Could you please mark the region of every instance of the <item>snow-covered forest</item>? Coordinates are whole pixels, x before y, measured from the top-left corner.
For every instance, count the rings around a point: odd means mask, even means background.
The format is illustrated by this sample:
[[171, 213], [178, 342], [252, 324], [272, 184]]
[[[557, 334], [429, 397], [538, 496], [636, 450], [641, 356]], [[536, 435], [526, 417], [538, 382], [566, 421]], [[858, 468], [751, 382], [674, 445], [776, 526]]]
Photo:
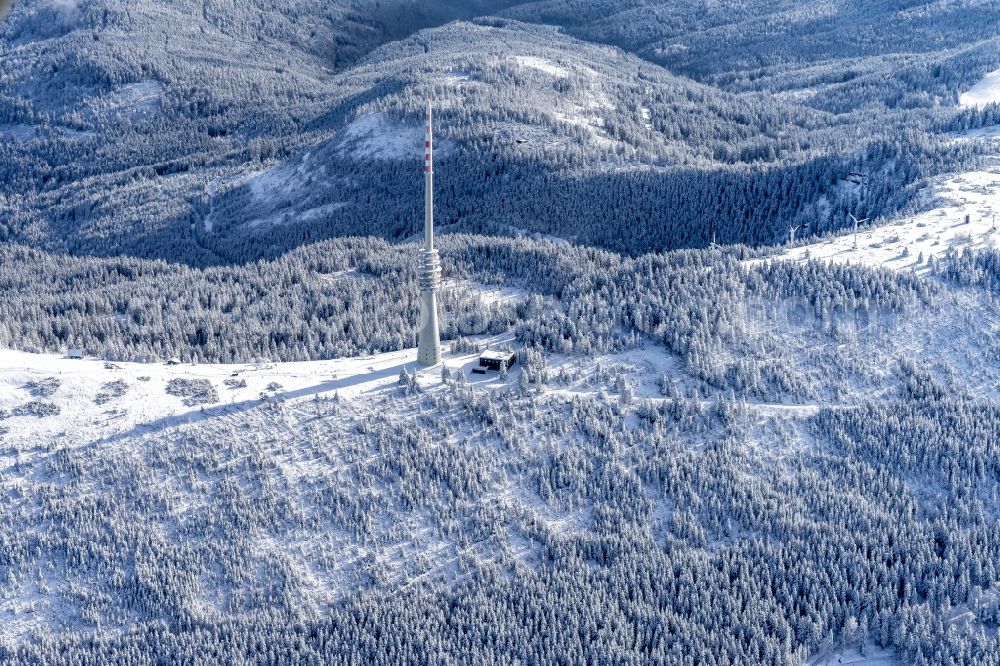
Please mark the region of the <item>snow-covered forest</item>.
[[[1000, 231], [1000, 11], [993, 2], [798, 0], [430, 0], [248, 0], [19, 0], [0, 27], [0, 664], [781, 664], [1000, 664]], [[420, 314], [422, 112], [429, 99], [436, 114], [436, 188], [443, 365], [423, 370], [414, 364]], [[513, 350], [517, 364], [486, 374], [472, 373], [484, 348]]]
[[[754, 21], [792, 23], [755, 46], [772, 57], [751, 62], [742, 43], [757, 39], [759, 24], [700, 9], [700, 3], [645, 2], [616, 14], [594, 2], [594, 16], [536, 4], [506, 10], [545, 25], [495, 18], [445, 24], [409, 35], [418, 28], [479, 13], [463, 3], [365, 3], [240, 4], [174, 0], [169, 3], [100, 1], [56, 5], [44, 0], [24, 0], [0, 27], [3, 62], [0, 90], [1, 239], [80, 254], [126, 254], [202, 266], [255, 260], [333, 236], [376, 234], [394, 241], [417, 232], [420, 181], [410, 176], [419, 159], [419, 113], [426, 98], [438, 106], [441, 172], [452, 174], [438, 195], [439, 223], [458, 231], [505, 235], [538, 232], [627, 253], [706, 246], [712, 241], [756, 245], [784, 241], [790, 224], [802, 226], [801, 238], [845, 227], [848, 212], [874, 219], [906, 208], [926, 177], [975, 162], [980, 147], [942, 137], [942, 128], [982, 126], [995, 117], [997, 107], [962, 109], [960, 94], [1000, 64], [989, 5], [897, 7], [891, 2], [845, 9], [832, 21], [828, 3], [786, 3], [798, 8], [774, 17], [772, 3], [745, 3]], [[640, 46], [635, 33], [647, 34], [650, 24], [681, 32]], [[927, 51], [899, 51], [935, 29], [942, 34]], [[685, 64], [700, 48], [712, 50], [696, 59], [721, 71], [698, 73]], [[483, 2], [483, 13], [514, 4]], [[898, 30], [877, 29], [893, 19]], [[831, 43], [815, 51], [820, 36]]]

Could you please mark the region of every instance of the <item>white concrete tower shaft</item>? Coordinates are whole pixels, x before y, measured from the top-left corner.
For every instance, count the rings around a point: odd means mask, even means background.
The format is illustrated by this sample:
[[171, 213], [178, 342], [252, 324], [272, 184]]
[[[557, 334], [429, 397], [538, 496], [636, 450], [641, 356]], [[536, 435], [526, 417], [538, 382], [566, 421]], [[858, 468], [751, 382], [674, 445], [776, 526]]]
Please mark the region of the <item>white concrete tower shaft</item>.
[[421, 322], [419, 334], [418, 359], [419, 364], [426, 367], [436, 365], [441, 362], [440, 332], [438, 319], [437, 294], [441, 279], [441, 269], [438, 253], [434, 246], [434, 233], [433, 226], [434, 208], [433, 185], [433, 134], [431, 105], [427, 104], [425, 120], [425, 154], [424, 163], [425, 185], [425, 224], [424, 228], [425, 242], [421, 255], [420, 276], [421, 300]]

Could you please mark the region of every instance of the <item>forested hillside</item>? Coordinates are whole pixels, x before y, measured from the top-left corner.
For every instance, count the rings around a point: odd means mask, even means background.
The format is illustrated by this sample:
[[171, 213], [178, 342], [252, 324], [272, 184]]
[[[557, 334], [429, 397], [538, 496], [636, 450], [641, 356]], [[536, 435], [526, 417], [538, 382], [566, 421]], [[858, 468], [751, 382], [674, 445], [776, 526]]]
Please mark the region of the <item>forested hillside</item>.
[[[832, 663], [1000, 666], [1000, 230], [1000, 9], [993, 0], [427, 0], [20, 0], [0, 23], [0, 657], [2, 666], [160, 664], [614, 664], [815, 666]], [[435, 110], [435, 187], [442, 364], [419, 369], [422, 114], [429, 101]], [[494, 373], [479, 366], [483, 349], [516, 354]]]
[[201, 215], [198, 203], [218, 180], [293, 153], [311, 135], [305, 124], [342, 97], [335, 75], [380, 44], [430, 25], [506, 3], [314, 2], [281, 3], [157, 2], [53, 2], [27, 0], [19, 3], [0, 25], [0, 162], [0, 240], [14, 239], [57, 250], [95, 254], [128, 253], [184, 260], [198, 265], [219, 261], [193, 240], [189, 224]]
[[616, 45], [679, 73], [732, 90], [762, 90], [786, 94], [813, 106], [841, 113], [861, 108], [929, 108], [956, 103], [958, 95], [1000, 64], [996, 27], [996, 8], [991, 1], [947, 2], [880, 0], [858, 4], [849, 0], [783, 0], [779, 2], [730, 0], [708, 3], [691, 0], [597, 0], [593, 2], [545, 0], [513, 7], [504, 13], [520, 19], [559, 25], [578, 38]]
[[[558, 7], [452, 3], [298, 3], [278, 6], [100, 1], [60, 5], [28, 1], [19, 4], [0, 27], [0, 238], [59, 252], [160, 258], [199, 266], [246, 262], [334, 236], [375, 234], [390, 240], [405, 239], [418, 229], [420, 108], [430, 98], [439, 109], [439, 220], [446, 230], [506, 235], [538, 232], [631, 254], [720, 243], [767, 245], [785, 241], [792, 225], [803, 238], [844, 227], [848, 213], [877, 218], [908, 206], [925, 177], [972, 162], [980, 149], [974, 141], [957, 144], [940, 134], [941, 128], [983, 125], [994, 115], [955, 109], [956, 94], [995, 63], [982, 11], [971, 7], [958, 13], [946, 40], [903, 57], [897, 39], [881, 38], [808, 60], [807, 46], [787, 40], [789, 54], [768, 67], [731, 58], [756, 30], [736, 38], [741, 21], [716, 25], [719, 13], [700, 14], [687, 4], [649, 5], [623, 13], [574, 13], [572, 23]], [[607, 26], [663, 24], [685, 29], [685, 45], [726, 44], [722, 57], [696, 56], [725, 67], [719, 75], [702, 75], [676, 59], [657, 57]], [[821, 11], [801, 34], [842, 34], [853, 19], [870, 26], [893, 15], [882, 5], [830, 18]], [[567, 35], [555, 27], [488, 18], [416, 32], [419, 28], [502, 10], [531, 21], [567, 23]], [[938, 9], [912, 10], [907, 34], [914, 39], [944, 19]], [[774, 22], [762, 6], [749, 5], [750, 19]], [[621, 46], [635, 55], [580, 38]]]
[[[813, 262], [746, 262], [747, 253], [697, 250], [631, 258], [578, 246], [455, 235], [442, 246], [448, 276], [518, 287], [513, 343], [522, 360], [508, 375], [480, 379], [468, 372], [477, 340], [453, 340], [444, 367], [418, 374], [374, 357], [344, 360], [344, 373], [305, 374], [294, 391], [273, 382], [259, 400], [228, 401], [228, 394], [287, 370], [264, 365], [178, 368], [165, 393], [187, 399], [179, 417], [120, 427], [140, 406], [128, 396], [160, 378], [164, 366], [107, 364], [101, 372], [117, 381], [87, 383], [82, 361], [62, 361], [60, 374], [25, 377], [0, 401], [0, 521], [15, 528], [0, 535], [0, 660], [15, 664], [153, 664], [167, 656], [182, 663], [285, 663], [510, 662], [608, 661], [803, 664], [812, 655], [846, 647], [918, 664], [997, 663], [997, 350], [994, 256], [954, 258], [937, 278]], [[413, 250], [354, 240], [325, 243], [265, 265], [198, 271], [136, 260], [47, 260], [28, 250], [4, 256], [27, 279], [4, 294], [16, 321], [33, 306], [12, 292], [60, 292], [70, 309], [56, 317], [54, 294], [29, 316], [44, 323], [39, 340], [67, 330], [88, 341], [109, 335], [111, 348], [150, 352], [137, 318], [164, 311], [163, 330], [183, 330], [194, 319], [225, 327], [207, 343], [167, 337], [160, 354], [179, 343], [207, 357], [223, 339], [236, 351], [257, 349], [274, 313], [298, 315], [307, 292], [319, 289], [328, 309], [271, 354], [318, 350], [310, 336], [338, 338], [342, 317], [363, 314], [343, 340], [367, 349], [384, 342], [382, 330], [355, 327], [364, 320], [404, 327], [390, 304], [412, 292], [412, 269], [395, 265]], [[32, 432], [56, 418], [73, 435], [32, 447]], [[287, 309], [258, 293], [251, 269], [280, 287]], [[106, 308], [131, 295], [129, 321], [116, 329]], [[366, 304], [355, 302], [349, 280], [366, 280]], [[178, 295], [166, 286], [183, 280], [194, 293]], [[960, 326], [974, 312], [978, 326]]]

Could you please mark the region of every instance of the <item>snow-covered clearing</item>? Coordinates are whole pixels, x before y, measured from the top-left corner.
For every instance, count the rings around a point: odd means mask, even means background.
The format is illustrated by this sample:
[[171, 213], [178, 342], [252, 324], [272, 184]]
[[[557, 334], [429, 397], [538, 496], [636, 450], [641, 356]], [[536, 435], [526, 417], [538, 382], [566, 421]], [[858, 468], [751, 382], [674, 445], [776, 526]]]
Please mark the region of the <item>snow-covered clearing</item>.
[[895, 652], [873, 645], [867, 645], [863, 649], [856, 645], [844, 648], [827, 650], [811, 657], [808, 662], [808, 666], [899, 666], [901, 662]]
[[287, 194], [290, 190], [294, 174], [293, 170], [285, 165], [252, 174], [248, 182], [251, 193], [259, 201], [268, 201]]
[[443, 288], [459, 291], [469, 291], [476, 295], [485, 306], [495, 304], [502, 305], [515, 304], [527, 298], [529, 292], [516, 288], [482, 284], [474, 281], [462, 279], [454, 279], [443, 282]]
[[[32, 141], [39, 138], [39, 132], [33, 125], [19, 124], [10, 124], [6, 125], [0, 125], [0, 139], [4, 140], [8, 139], [18, 143], [24, 143]], [[93, 133], [62, 127], [55, 127], [54, 131], [70, 141], [85, 141], [93, 137]]]
[[993, 125], [980, 128], [966, 130], [950, 133], [951, 136], [958, 140], [979, 139], [1000, 139], [1000, 125]]
[[555, 118], [566, 123], [594, 129], [602, 129], [605, 124], [605, 119], [599, 115], [589, 114], [587, 108], [580, 106], [575, 106], [571, 113], [567, 113], [557, 112], [553, 114]]
[[[511, 59], [521, 68], [535, 71], [555, 78], [568, 77], [575, 74], [590, 80], [590, 87], [582, 89], [568, 104], [564, 100], [550, 113], [556, 121], [588, 129], [594, 139], [609, 145], [613, 143], [603, 133], [606, 121], [602, 113], [614, 109], [615, 105], [596, 83], [597, 73], [588, 67], [576, 65], [573, 69], [545, 58], [533, 56], [516, 56]], [[649, 109], [644, 109], [644, 119], [649, 120]]]
[[91, 113], [98, 117], [112, 117], [118, 115], [126, 115], [132, 117], [155, 114], [159, 111], [160, 101], [164, 88], [162, 84], [156, 81], [148, 80], [137, 83], [126, 85], [109, 94], [93, 100], [89, 103]]
[[512, 59], [520, 66], [525, 68], [532, 69], [556, 77], [564, 77], [569, 75], [569, 71], [565, 68], [549, 60], [543, 58], [531, 56], [517, 56]]
[[37, 134], [35, 128], [29, 125], [18, 124], [0, 126], [0, 137], [9, 138], [16, 142], [27, 142], [36, 138]]
[[[337, 398], [360, 414], [377, 410], [389, 391], [395, 391], [402, 370], [416, 373], [418, 384], [427, 392], [441, 388], [441, 366], [425, 369], [415, 364], [416, 350], [408, 349], [361, 357], [309, 362], [225, 365], [219, 364], [111, 363], [95, 359], [76, 360], [52, 355], [0, 349], [0, 443], [17, 450], [36, 446], [41, 441], [61, 441], [74, 446], [123, 437], [139, 437], [244, 412], [271, 401], [292, 404], [320, 398]], [[697, 383], [684, 372], [680, 359], [651, 343], [643, 348], [591, 358], [551, 353], [546, 360], [550, 381], [542, 390], [546, 397], [558, 400], [579, 397], [617, 399], [618, 377], [623, 378], [637, 400], [667, 401], [658, 383], [664, 377], [671, 377], [676, 389], [686, 395]], [[504, 383], [495, 372], [480, 376], [471, 371], [478, 363], [477, 353], [452, 353], [446, 349], [442, 363], [453, 374], [462, 373], [470, 385], [485, 388], [516, 388], [520, 366], [515, 366]], [[745, 405], [757, 418], [803, 418], [813, 415], [821, 405], [750, 402]], [[458, 288], [475, 289], [487, 303], [509, 304], [525, 298], [522, 292], [463, 282]], [[185, 400], [185, 396], [168, 394], [168, 387], [175, 381], [207, 382], [217, 395], [202, 400]], [[511, 334], [477, 339], [480, 348], [514, 345]], [[43, 414], [23, 413], [29, 404], [47, 411]]]
[[446, 85], [459, 87], [471, 81], [471, 73], [465, 70], [454, 70], [456, 71], [451, 71], [445, 74], [443, 80]]
[[782, 259], [801, 260], [813, 259], [843, 263], [859, 264], [925, 273], [930, 271], [929, 260], [952, 251], [958, 252], [967, 248], [978, 249], [996, 247], [1000, 241], [997, 216], [1000, 211], [1000, 164], [982, 170], [944, 176], [935, 180], [926, 193], [928, 209], [916, 215], [876, 228], [862, 228], [856, 235], [850, 231], [838, 236], [784, 250], [775, 256]]
[[247, 222], [246, 226], [250, 228], [263, 227], [273, 227], [294, 222], [299, 223], [317, 222], [332, 216], [337, 212], [349, 206], [349, 202], [336, 202], [296, 213], [291, 211], [287, 211], [262, 218], [256, 218]]
[[[284, 164], [251, 175], [244, 183], [258, 206], [253, 209], [258, 215], [244, 222], [247, 227], [271, 227], [293, 223], [313, 223], [332, 217], [339, 211], [350, 206], [350, 202], [336, 201], [308, 208], [302, 204], [313, 183], [313, 179], [326, 177], [326, 167], [321, 163], [323, 159], [307, 151], [296, 164]], [[215, 223], [214, 212], [206, 219], [206, 230], [211, 231]], [[213, 200], [215, 192], [209, 192]]]
[[996, 70], [986, 74], [977, 84], [967, 91], [961, 94], [959, 100], [960, 106], [967, 108], [972, 107], [982, 107], [995, 102], [1000, 102], [1000, 70]]
[[367, 158], [387, 160], [401, 159], [420, 154], [423, 131], [422, 127], [415, 125], [405, 125], [391, 120], [381, 112], [359, 117], [347, 127], [341, 146], [341, 152], [359, 158]]

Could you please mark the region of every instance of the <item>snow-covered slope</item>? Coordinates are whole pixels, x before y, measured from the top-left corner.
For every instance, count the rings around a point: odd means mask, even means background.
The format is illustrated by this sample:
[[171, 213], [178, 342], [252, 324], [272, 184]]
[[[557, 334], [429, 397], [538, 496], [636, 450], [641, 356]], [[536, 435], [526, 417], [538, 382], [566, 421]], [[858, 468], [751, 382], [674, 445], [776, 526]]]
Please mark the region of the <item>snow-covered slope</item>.
[[[442, 366], [425, 370], [416, 364], [415, 348], [361, 357], [298, 363], [221, 364], [117, 363], [0, 349], [0, 442], [20, 448], [38, 441], [65, 438], [80, 445], [114, 437], [147, 435], [231, 415], [270, 403], [293, 403], [336, 398], [366, 413], [398, 387], [401, 372], [412, 373], [423, 391], [441, 386]], [[662, 399], [653, 381], [664, 373], [678, 373], [678, 360], [656, 348], [582, 360], [560, 355], [549, 360], [553, 374], [564, 371], [577, 379], [548, 392], [552, 397], [595, 396], [602, 387], [586, 379], [600, 365], [612, 365], [626, 371], [638, 398]], [[477, 353], [446, 353], [441, 365], [479, 390], [513, 386], [521, 369], [515, 365], [506, 381], [500, 381], [496, 372], [482, 375], [471, 372], [478, 363]], [[178, 382], [196, 382], [215, 390], [204, 397], [176, 394]], [[512, 335], [475, 338], [478, 347], [513, 345]], [[523, 297], [514, 290], [497, 289], [487, 293], [498, 302]], [[22, 413], [24, 405], [45, 405], [43, 414]]]
[[962, 107], [982, 107], [992, 103], [1000, 102], [1000, 70], [996, 70], [988, 73], [981, 81], [967, 91], [961, 94], [959, 102]]
[[[619, 352], [548, 354], [514, 368], [507, 380], [470, 374], [474, 353], [447, 354], [446, 367], [463, 378], [444, 383], [439, 368], [418, 373], [410, 389], [397, 383], [402, 370], [412, 370], [413, 349], [357, 359], [255, 366], [118, 364], [12, 352], [0, 352], [0, 522], [16, 526], [0, 538], [5, 570], [0, 571], [0, 646], [33, 645], [31, 633], [61, 632], [73, 640], [119, 636], [128, 627], [257, 626], [284, 612], [305, 623], [323, 623], [353, 599], [364, 607], [424, 593], [449, 609], [466, 589], [480, 605], [483, 579], [504, 587], [497, 604], [515, 603], [552, 574], [560, 587], [542, 588], [545, 612], [575, 618], [553, 601], [564, 586], [615, 584], [636, 569], [649, 579], [666, 608], [687, 590], [702, 591], [759, 621], [752, 602], [776, 587], [725, 571], [728, 562], [746, 562], [745, 572], [768, 571], [795, 586], [805, 570], [816, 581], [808, 595], [872, 595], [852, 574], [860, 566], [883, 572], [879, 589], [893, 599], [900, 579], [883, 557], [899, 543], [915, 543], [906, 554], [939, 568], [930, 515], [953, 502], [935, 466], [931, 480], [854, 447], [853, 426], [820, 427], [836, 418], [851, 419], [864, 405], [916, 411], [914, 428], [924, 427], [922, 387], [968, 401], [969, 411], [998, 396], [994, 333], [999, 317], [990, 296], [965, 290], [956, 298], [917, 303], [915, 280], [891, 274], [830, 275], [817, 271], [781, 273], [815, 299], [793, 290], [755, 290], [705, 327], [727, 335], [708, 337], [698, 350], [720, 373], [714, 384], [693, 375], [683, 358], [650, 341]], [[826, 635], [842, 633], [840, 622], [797, 644], [796, 663], [860, 660], [857, 649], [835, 651]], [[711, 255], [708, 274], [739, 266], [720, 251], [684, 252], [687, 262]], [[631, 593], [614, 588], [600, 602], [639, 611]], [[611, 288], [603, 273], [575, 285], [589, 296]], [[869, 648], [870, 664], [892, 664], [891, 650]], [[673, 282], [666, 289], [689, 306], [700, 302]], [[560, 308], [559, 302], [528, 296], [528, 309]], [[993, 511], [994, 501], [985, 493], [966, 510]], [[776, 618], [800, 617], [771, 596]], [[832, 293], [874, 288], [852, 299], [831, 299]], [[754, 273], [757, 286], [775, 280], [762, 268]], [[607, 270], [626, 259], [600, 253]], [[907, 446], [921, 446], [929, 437], [900, 437]], [[495, 299], [524, 298], [507, 287]], [[906, 460], [928, 461], [921, 448]], [[989, 450], [970, 433], [974, 451]], [[485, 289], [470, 278], [462, 288]], [[979, 494], [992, 476], [971, 487]], [[712, 634], [712, 646], [730, 644]], [[974, 609], [988, 623], [989, 609]], [[930, 353], [935, 363], [915, 363]], [[831, 560], [833, 551], [854, 554]]]
[[[245, 243], [225, 239], [236, 236], [273, 248], [287, 237], [368, 234], [403, 238], [418, 230], [421, 179], [412, 177], [421, 156], [422, 118], [425, 101], [434, 102], [438, 175], [438, 221], [444, 228], [509, 233], [512, 228], [580, 233], [605, 239], [594, 244], [612, 246], [623, 239], [609, 215], [639, 219], [648, 215], [631, 206], [659, 211], [673, 191], [670, 174], [703, 177], [734, 163], [772, 161], [780, 153], [796, 165], [813, 159], [837, 130], [821, 126], [834, 120], [772, 98], [760, 99], [723, 93], [611, 48], [585, 43], [544, 27], [483, 19], [475, 22], [456, 22], [380, 48], [338, 77], [337, 104], [312, 124], [307, 146], [271, 168], [217, 190], [210, 203], [216, 213], [206, 242], [224, 256]], [[601, 209], [615, 194], [584, 196], [575, 192], [583, 178], [594, 179], [593, 189], [621, 180], [652, 181], [627, 200], [587, 222], [591, 210]], [[814, 126], [807, 153], [790, 137]], [[669, 227], [701, 227], [680, 213], [669, 220]], [[675, 242], [690, 230], [678, 231], [648, 245]], [[758, 121], [767, 124], [766, 137], [747, 126]], [[762, 225], [747, 225], [755, 233], [770, 236]], [[677, 207], [691, 206], [689, 197], [678, 197]]]
[[[294, 607], [311, 615], [376, 581], [404, 588], [434, 579], [451, 585], [464, 579], [468, 561], [513, 560], [534, 566], [540, 553], [536, 538], [511, 525], [495, 545], [471, 545], [430, 509], [407, 506], [402, 498], [412, 487], [365, 488], [355, 485], [374, 466], [383, 465], [381, 452], [363, 448], [364, 435], [388, 423], [398, 430], [413, 420], [439, 433], [440, 441], [423, 441], [407, 454], [424, 457], [414, 475], [434, 474], [435, 460], [447, 447], [474, 461], [499, 457], [499, 451], [469, 449], [467, 439], [494, 435], [464, 418], [466, 407], [445, 408], [460, 385], [482, 395], [517, 389], [520, 368], [516, 366], [507, 377], [472, 374], [476, 353], [446, 353], [443, 366], [460, 382], [444, 386], [440, 367], [424, 371], [415, 365], [415, 349], [325, 362], [247, 365], [185, 365], [118, 363], [0, 350], [0, 497], [14, 498], [9, 510], [18, 511], [25, 496], [51, 498], [72, 484], [71, 505], [110, 501], [113, 530], [140, 529], [165, 552], [181, 547], [186, 567], [193, 551], [212, 563], [196, 584], [175, 588], [188, 612], [207, 621], [250, 613], [263, 593], [284, 581], [295, 590]], [[0, 582], [0, 649], [50, 631], [86, 629], [94, 620], [113, 633], [145, 617], [149, 609], [131, 607], [129, 601], [100, 601], [102, 587], [119, 574], [103, 571], [94, 578], [75, 562], [63, 562], [50, 525], [28, 510], [16, 530], [48, 541], [45, 558], [31, 579], [5, 578]], [[538, 402], [554, 401], [549, 410], [611, 390], [616, 377], [627, 376], [641, 398], [659, 395], [651, 380], [666, 371], [676, 371], [676, 362], [659, 350], [639, 351], [595, 359], [555, 358], [551, 372], [569, 375], [564, 389], [544, 392]], [[488, 480], [471, 502], [452, 499], [444, 510], [462, 515], [502, 511], [552, 533], [575, 531], [588, 518], [580, 509], [555, 510], [522, 485], [523, 480], [505, 474]], [[250, 542], [230, 518], [233, 483], [242, 492], [268, 494], [254, 510], [263, 516], [286, 513], [279, 525], [253, 527]], [[125, 487], [141, 478], [147, 504], [128, 517], [133, 525], [126, 528], [117, 512], [136, 500]], [[414, 374], [418, 391], [405, 390], [398, 381], [402, 371]], [[230, 557], [244, 558], [246, 571], [224, 571]], [[198, 384], [202, 393], [174, 394], [183, 382]], [[364, 535], [339, 525], [344, 520], [365, 522]], [[295, 507], [269, 505], [274, 487], [284, 488], [280, 501]], [[509, 344], [510, 335], [478, 340], [478, 344]], [[220, 533], [202, 523], [228, 525]], [[151, 475], [165, 475], [150, 486]]]
[[[350, 454], [343, 442], [353, 425], [380, 414], [405, 419], [412, 408], [397, 383], [402, 370], [415, 374], [416, 384], [426, 391], [441, 386], [441, 368], [423, 372], [415, 365], [415, 349], [327, 362], [228, 366], [222, 365], [117, 364], [0, 350], [0, 497], [48, 496], [65, 483], [53, 465], [53, 451], [64, 457], [104, 461], [119, 470], [140, 455], [143, 465], [158, 466], [153, 458], [182, 442], [207, 437], [242, 447], [263, 445], [268, 469], [293, 489], [336, 474]], [[285, 562], [296, 582], [303, 608], [322, 609], [359, 586], [357, 566], [376, 549], [327, 526], [315, 526], [255, 541], [246, 554], [261, 567], [276, 559]], [[39, 570], [35, 580], [4, 579], [0, 586], [0, 646], [25, 639], [29, 633], [80, 627], [82, 606], [71, 600], [73, 586], [87, 579], [70, 577], [59, 564]], [[191, 488], [171, 482], [150, 491], [165, 500], [165, 510], [133, 516], [138, 523], [154, 525], [153, 532], [187, 530], [212, 501], [214, 483], [221, 478], [203, 468]], [[448, 541], [432, 534], [422, 514], [402, 519], [387, 540], [420, 543], [416, 560], [401, 560], [394, 554], [379, 555], [386, 569], [398, 583], [420, 579], [413, 567], [423, 567], [420, 573], [453, 566], [454, 552], [440, 552]], [[225, 599], [230, 583], [201, 582], [188, 600], [194, 613], [206, 618], [225, 616], [247, 600]], [[457, 373], [463, 368], [469, 384], [485, 388], [499, 384], [497, 373], [485, 377], [468, 373], [476, 355], [448, 355], [444, 365]], [[225, 550], [235, 545], [232, 536], [190, 536], [189, 546], [211, 542]], [[229, 469], [243, 454], [218, 459], [216, 445], [199, 450]], [[86, 483], [73, 491], [74, 500], [86, 503], [95, 490]], [[245, 584], [269, 587], [272, 573]], [[33, 518], [16, 528], [20, 535], [31, 533]], [[313, 500], [305, 496], [302, 510], [313, 510]], [[133, 609], [128, 617], [138, 620], [144, 612]]]
[[779, 251], [775, 256], [786, 259], [799, 260], [813, 259], [897, 269], [908, 269], [923, 274], [930, 272], [931, 260], [950, 252], [959, 252], [965, 249], [994, 248], [1000, 246], [1000, 172], [1000, 163], [979, 170], [936, 177], [924, 193], [921, 212], [874, 227], [864, 226], [855, 234], [850, 232]]

